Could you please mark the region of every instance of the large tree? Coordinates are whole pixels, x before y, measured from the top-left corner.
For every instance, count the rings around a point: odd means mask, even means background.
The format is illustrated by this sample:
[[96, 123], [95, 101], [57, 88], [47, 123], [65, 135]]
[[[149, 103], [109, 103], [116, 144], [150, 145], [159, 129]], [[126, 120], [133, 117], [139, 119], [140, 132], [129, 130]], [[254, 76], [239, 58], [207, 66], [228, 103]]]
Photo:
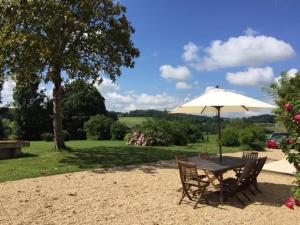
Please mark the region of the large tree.
[[14, 101], [13, 103], [14, 107], [15, 133], [15, 134], [18, 139], [31, 140], [39, 140], [43, 132], [49, 132], [51, 125], [51, 119], [47, 105], [47, 98], [43, 90], [39, 90], [40, 80], [36, 74], [31, 74], [31, 76], [20, 76], [22, 75], [17, 76], [16, 84], [13, 95]]
[[0, 105], [2, 102], [2, 92], [4, 81], [4, 77], [2, 76], [0, 76]]
[[70, 133], [72, 139], [86, 139], [86, 134], [84, 130], [84, 123], [88, 121], [91, 116], [98, 114], [106, 114], [106, 110], [104, 100], [100, 93], [95, 86], [83, 80], [76, 80], [65, 86], [64, 88], [62, 104], [63, 110], [63, 121], [64, 129]]
[[13, 74], [26, 74], [37, 73], [46, 82], [53, 82], [53, 124], [56, 150], [65, 148], [62, 132], [62, 111], [61, 107], [62, 89], [62, 83], [70, 79], [83, 79], [101, 82], [102, 75], [107, 74], [114, 82], [116, 77], [121, 75], [121, 66], [134, 67], [133, 59], [139, 56], [139, 50], [132, 45], [131, 36], [134, 30], [128, 21], [125, 15], [126, 8], [112, 0], [22, 0], [18, 1], [8, 0], [0, 2], [0, 68], [2, 76], [9, 76]]

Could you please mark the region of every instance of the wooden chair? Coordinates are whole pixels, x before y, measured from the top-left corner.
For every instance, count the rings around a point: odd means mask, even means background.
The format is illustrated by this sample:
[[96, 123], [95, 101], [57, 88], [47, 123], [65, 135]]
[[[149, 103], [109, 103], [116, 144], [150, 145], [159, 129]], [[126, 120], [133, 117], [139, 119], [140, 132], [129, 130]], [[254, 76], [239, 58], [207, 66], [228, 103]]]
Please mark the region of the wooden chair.
[[255, 194], [251, 191], [250, 187], [252, 186], [260, 193], [262, 193], [262, 192], [258, 187], [257, 182], [257, 178], [260, 173], [261, 172], [264, 165], [267, 159], [267, 157], [263, 157], [258, 159], [252, 175], [251, 182], [250, 186], [249, 187], [249, 191], [253, 194]]
[[[187, 155], [176, 155], [175, 158], [177, 162], [178, 165], [178, 161], [189, 162]], [[206, 178], [206, 175], [199, 175], [200, 180], [201, 179]], [[178, 191], [182, 191], [182, 187], [177, 190]]]
[[[242, 159], [247, 160], [257, 160], [258, 156], [258, 152], [250, 151], [244, 151], [242, 157]], [[240, 169], [236, 169], [234, 170], [236, 174], [236, 177], [239, 177], [243, 171], [244, 168], [238, 168]]]
[[201, 179], [198, 174], [196, 165], [191, 163], [182, 161], [178, 161], [179, 171], [183, 192], [182, 190], [182, 195], [178, 204], [181, 204], [182, 200], [187, 196], [190, 200], [193, 200], [193, 198], [196, 198], [196, 202], [194, 206], [194, 210], [196, 208], [199, 203], [203, 200], [208, 204], [208, 200], [202, 196], [207, 192], [207, 188], [209, 185], [209, 183]]
[[[208, 182], [210, 182], [213, 187], [217, 190], [219, 189], [219, 183], [216, 183], [216, 181], [219, 181], [218, 177], [213, 174], [213, 173], [206, 171], [204, 171], [205, 175], [207, 176]], [[208, 160], [210, 159], [209, 156], [208, 152], [201, 152], [200, 154], [199, 152], [198, 158], [199, 156], [200, 160]]]
[[244, 151], [243, 154], [242, 159], [255, 159], [255, 161], [258, 157], [258, 152], [250, 151]]
[[240, 192], [247, 200], [252, 201], [249, 197], [245, 192], [250, 186], [252, 181], [253, 175], [254, 170], [256, 166], [256, 160], [249, 160], [244, 168], [244, 169], [241, 174], [237, 179], [233, 178], [229, 178], [224, 180], [223, 183], [225, 198], [226, 199], [229, 197], [235, 197], [241, 204], [246, 205], [238, 195]]

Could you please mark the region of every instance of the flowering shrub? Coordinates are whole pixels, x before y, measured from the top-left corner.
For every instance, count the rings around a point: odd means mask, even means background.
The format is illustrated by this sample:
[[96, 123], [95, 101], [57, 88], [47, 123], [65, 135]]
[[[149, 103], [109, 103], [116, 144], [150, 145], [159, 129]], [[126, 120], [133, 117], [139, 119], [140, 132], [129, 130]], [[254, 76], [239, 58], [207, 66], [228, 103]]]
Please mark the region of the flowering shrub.
[[144, 146], [163, 146], [168, 144], [168, 137], [167, 133], [164, 132], [166, 131], [160, 130], [161, 131], [148, 129], [143, 132], [137, 130], [133, 130], [129, 135], [129, 137], [127, 137], [127, 142], [129, 145]]
[[[291, 139], [282, 141], [282, 148], [284, 152], [287, 156], [288, 161], [294, 165], [296, 169], [296, 177], [295, 186], [293, 189], [293, 198], [291, 198], [287, 201], [286, 206], [292, 209], [294, 205], [299, 205], [300, 197], [300, 73], [296, 73], [295, 76], [292, 76], [287, 73], [283, 73], [281, 77], [278, 82], [274, 83], [271, 87], [274, 93], [276, 103], [279, 107], [274, 111], [278, 115], [278, 119], [283, 123], [290, 135]], [[289, 145], [290, 142], [293, 145]]]
[[199, 142], [203, 141], [203, 137], [201, 129], [202, 128], [197, 125], [190, 123], [192, 122], [180, 121], [153, 120], [149, 120], [144, 122], [140, 125], [134, 127], [130, 133], [126, 135], [126, 139], [127, 143], [131, 145], [148, 146], [152, 146], [154, 145], [159, 146], [163, 146], [171, 144], [180, 145], [185, 145], [188, 143], [192, 143]]

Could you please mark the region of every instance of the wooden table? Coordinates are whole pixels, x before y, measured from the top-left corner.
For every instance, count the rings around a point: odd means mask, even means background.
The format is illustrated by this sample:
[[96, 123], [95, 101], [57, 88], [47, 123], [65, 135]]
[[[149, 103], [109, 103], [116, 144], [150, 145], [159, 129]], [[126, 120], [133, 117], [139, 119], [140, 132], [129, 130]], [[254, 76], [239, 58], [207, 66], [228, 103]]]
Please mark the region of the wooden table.
[[220, 204], [224, 203], [223, 182], [223, 174], [227, 171], [239, 168], [244, 167], [247, 161], [247, 160], [241, 158], [233, 157], [223, 156], [221, 162], [219, 158], [212, 158], [208, 160], [199, 160], [195, 163], [198, 169], [208, 171], [212, 173], [219, 178], [220, 182]]

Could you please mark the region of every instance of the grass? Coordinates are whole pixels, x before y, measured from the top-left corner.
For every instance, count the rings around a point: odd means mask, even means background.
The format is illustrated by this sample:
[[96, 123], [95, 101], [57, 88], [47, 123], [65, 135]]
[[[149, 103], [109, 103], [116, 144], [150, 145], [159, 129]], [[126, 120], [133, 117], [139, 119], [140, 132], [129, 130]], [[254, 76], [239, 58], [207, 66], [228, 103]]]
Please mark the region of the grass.
[[[53, 150], [53, 143], [50, 142], [36, 141], [31, 142], [31, 147], [23, 149], [24, 155], [23, 157], [14, 159], [0, 160], [0, 182], [19, 179], [43, 176], [80, 171], [98, 168], [103, 168], [136, 164], [156, 161], [160, 160], [173, 159], [176, 154], [186, 154], [190, 156], [196, 155], [201, 151], [207, 151], [210, 153], [218, 153], [218, 148], [215, 142], [215, 138], [211, 137], [211, 142], [206, 144], [201, 143], [191, 144], [187, 146], [148, 147], [139, 147], [129, 146], [123, 141], [70, 141], [66, 143], [69, 148], [69, 151], [59, 152]], [[237, 147], [223, 147], [223, 152], [235, 152], [241, 150]]]
[[119, 121], [125, 123], [129, 128], [130, 126], [130, 128], [134, 126], [143, 123], [141, 122], [148, 120], [146, 119], [151, 119], [151, 117], [119, 117]]

